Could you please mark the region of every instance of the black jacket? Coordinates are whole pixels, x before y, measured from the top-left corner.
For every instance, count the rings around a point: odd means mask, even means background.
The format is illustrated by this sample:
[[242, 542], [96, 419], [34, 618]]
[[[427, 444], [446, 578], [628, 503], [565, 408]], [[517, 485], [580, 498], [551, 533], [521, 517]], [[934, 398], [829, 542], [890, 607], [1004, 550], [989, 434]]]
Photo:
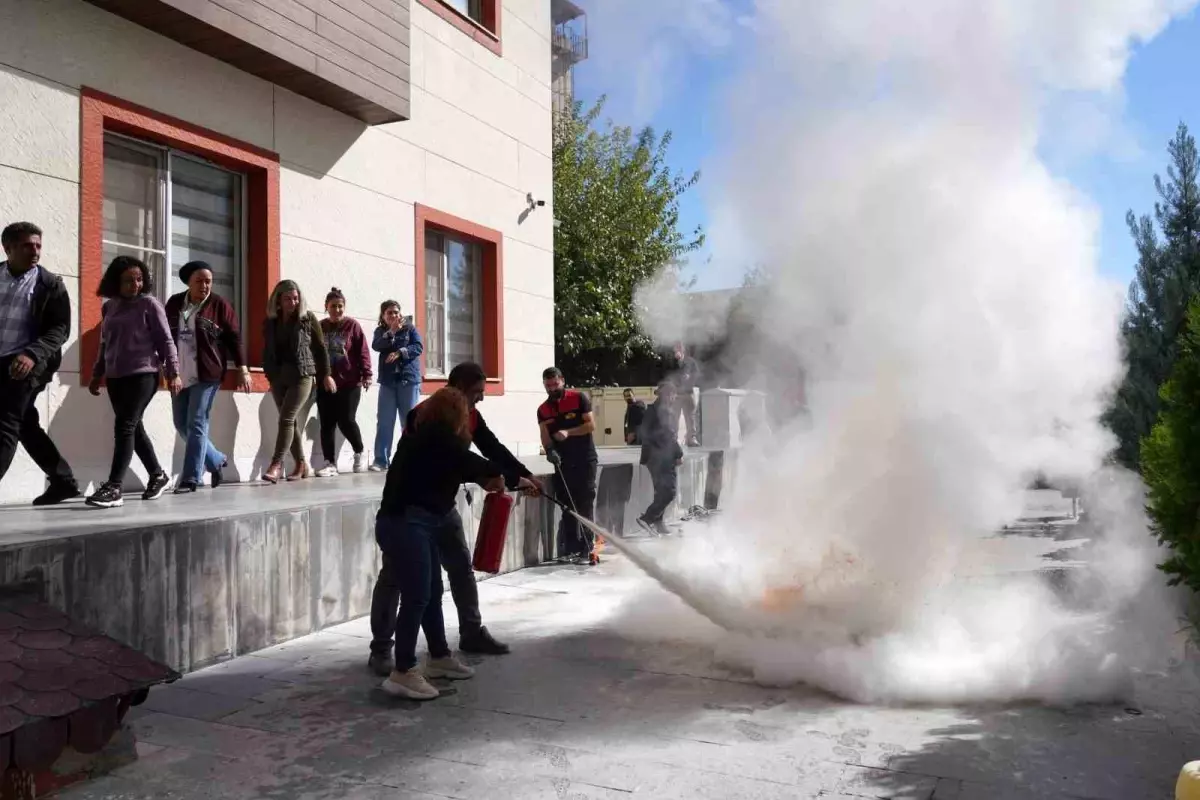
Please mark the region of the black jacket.
[[668, 405], [659, 399], [648, 407], [640, 431], [640, 438], [642, 446], [640, 460], [642, 464], [649, 465], [653, 468], [669, 465], [673, 466], [675, 462], [683, 457], [683, 451], [678, 441], [677, 421], [674, 425], [673, 420], [678, 420], [679, 411], [677, 407]]
[[627, 439], [630, 433], [637, 435], [633, 443], [636, 444], [640, 441], [640, 430], [645, 418], [647, 408], [644, 402], [636, 399], [633, 403], [627, 403], [624, 421], [624, 432]]
[[[532, 473], [504, 446], [490, 429], [478, 411], [474, 409], [471, 412], [471, 422], [472, 442], [484, 458], [498, 466], [505, 479], [506, 485], [509, 489], [515, 489], [521, 477], [532, 477]], [[405, 435], [414, 430], [419, 403], [409, 414], [405, 421], [404, 431]]]
[[23, 351], [36, 361], [29, 379], [38, 385], [46, 385], [61, 365], [63, 346], [71, 333], [71, 307], [69, 295], [61, 278], [43, 267], [39, 267], [39, 273], [32, 300], [32, 317], [36, 331], [36, 339]]
[[397, 445], [395, 456], [389, 468], [379, 514], [385, 516], [400, 516], [409, 506], [416, 506], [436, 514], [449, 514], [454, 508], [459, 485], [470, 482], [481, 484], [502, 474], [500, 467], [470, 451], [470, 445], [457, 437], [449, 427], [436, 423], [422, 426], [419, 430], [406, 432]]

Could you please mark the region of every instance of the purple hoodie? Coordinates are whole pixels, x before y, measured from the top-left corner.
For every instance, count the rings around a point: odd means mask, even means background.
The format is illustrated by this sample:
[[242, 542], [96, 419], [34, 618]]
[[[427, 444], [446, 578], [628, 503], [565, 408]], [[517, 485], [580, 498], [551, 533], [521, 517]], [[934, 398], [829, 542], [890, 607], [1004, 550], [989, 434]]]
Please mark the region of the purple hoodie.
[[157, 299], [149, 295], [141, 295], [132, 299], [118, 298], [107, 299], [102, 308], [101, 344], [93, 373], [94, 377], [119, 378], [138, 374], [162, 372], [168, 379], [178, 375], [178, 356], [163, 306]]

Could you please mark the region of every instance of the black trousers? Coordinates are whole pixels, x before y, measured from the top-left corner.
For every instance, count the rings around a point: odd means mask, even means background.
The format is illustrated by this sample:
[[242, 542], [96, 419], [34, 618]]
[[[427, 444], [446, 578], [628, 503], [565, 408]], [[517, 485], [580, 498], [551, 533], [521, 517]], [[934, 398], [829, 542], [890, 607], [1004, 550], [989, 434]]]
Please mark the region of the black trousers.
[[356, 420], [356, 416], [362, 393], [362, 388], [357, 386], [350, 388], [338, 388], [337, 392], [332, 394], [319, 389], [317, 395], [317, 402], [322, 450], [326, 461], [332, 463], [336, 461], [337, 450], [335, 439], [335, 431], [340, 430], [355, 454], [363, 453], [364, 447], [361, 432]]
[[150, 439], [143, 426], [143, 415], [159, 387], [159, 373], [142, 373], [123, 377], [106, 379], [109, 398], [114, 412], [114, 447], [108, 483], [121, 485], [135, 452], [149, 475], [154, 476], [163, 472]]
[[653, 500], [642, 516], [645, 520], [652, 523], [661, 521], [667, 509], [676, 498], [677, 490], [677, 474], [678, 468], [673, 460], [652, 460], [646, 465], [650, 474], [654, 493]]
[[[448, 578], [458, 617], [460, 638], [475, 635], [482, 626], [477, 585], [472, 565], [472, 554], [467, 544], [461, 518], [456, 510], [451, 515], [451, 523], [438, 531], [437, 540], [439, 558]], [[391, 564], [389, 554], [384, 550], [382, 566], [373, 591], [370, 617], [372, 636], [370, 648], [373, 654], [387, 654], [391, 649], [396, 628], [401, 589], [395, 565]]]
[[14, 356], [0, 358], [0, 481], [4, 477], [12, 463], [18, 444], [23, 446], [32, 459], [53, 484], [75, 487], [77, 483], [71, 468], [41, 425], [36, 405], [36, 397], [44, 388], [44, 384], [27, 379], [15, 380], [10, 377], [9, 370]]
[[[597, 464], [593, 462], [572, 462], [564, 460], [555, 475], [554, 486], [555, 497], [569, 506], [586, 519], [593, 520], [596, 495]], [[571, 515], [563, 513], [558, 530], [558, 551], [560, 555], [590, 555], [594, 545], [594, 537], [590, 529], [582, 525]]]

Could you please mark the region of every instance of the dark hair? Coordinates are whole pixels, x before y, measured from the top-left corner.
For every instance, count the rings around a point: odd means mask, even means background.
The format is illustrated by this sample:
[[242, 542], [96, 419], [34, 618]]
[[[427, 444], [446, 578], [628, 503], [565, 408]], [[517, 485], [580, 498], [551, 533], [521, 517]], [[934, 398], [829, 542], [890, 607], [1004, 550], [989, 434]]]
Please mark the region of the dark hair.
[[384, 319], [384, 315], [388, 309], [394, 306], [399, 313], [401, 311], [401, 307], [398, 301], [389, 299], [380, 304], [380, 314], [378, 324], [379, 327], [386, 327], [386, 323]]
[[0, 235], [0, 245], [6, 248], [14, 244], [20, 239], [32, 236], [42, 236], [43, 232], [38, 226], [30, 222], [14, 222], [5, 227]]
[[325, 304], [327, 305], [334, 300], [339, 300], [345, 303], [346, 299], [341, 290], [336, 287], [332, 287], [325, 297]]
[[141, 293], [143, 295], [151, 294], [154, 290], [151, 272], [144, 262], [130, 256], [118, 256], [111, 261], [104, 274], [97, 291], [98, 296], [108, 299], [120, 297], [121, 278], [124, 272], [133, 268], [137, 268], [141, 271], [143, 283]]
[[212, 274], [212, 267], [206, 262], [197, 260], [188, 262], [181, 267], [179, 271], [179, 278], [182, 283], [188, 284], [192, 275], [196, 272], [203, 270], [208, 271]]
[[449, 427], [464, 444], [469, 444], [472, 437], [469, 424], [470, 416], [470, 404], [464, 393], [458, 389], [451, 387], [443, 387], [418, 406], [416, 422], [419, 427], [431, 423], [439, 423]]
[[553, 366], [545, 369], [542, 374], [543, 381], [555, 378], [564, 378], [562, 371], [558, 368]]
[[484, 370], [479, 364], [472, 362], [464, 362], [457, 365], [450, 371], [447, 380], [449, 386], [464, 391], [482, 382], [486, 382], [486, 374]]

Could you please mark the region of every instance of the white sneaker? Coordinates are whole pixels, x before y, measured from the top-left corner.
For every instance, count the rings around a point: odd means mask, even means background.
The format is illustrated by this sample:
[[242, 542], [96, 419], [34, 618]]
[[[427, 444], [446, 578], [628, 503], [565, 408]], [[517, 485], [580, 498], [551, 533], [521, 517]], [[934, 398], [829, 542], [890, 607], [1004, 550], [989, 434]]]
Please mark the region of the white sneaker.
[[325, 466], [315, 472], [315, 476], [319, 478], [330, 478], [337, 477], [339, 473], [336, 466], [327, 462]]
[[474, 677], [474, 670], [462, 662], [452, 654], [443, 658], [427, 660], [424, 673], [427, 678], [442, 678], [452, 680], [465, 680]]
[[381, 688], [390, 695], [415, 700], [429, 700], [437, 698], [440, 694], [439, 690], [428, 682], [420, 667], [415, 666], [405, 672], [393, 671], [391, 675], [381, 683]]
[[364, 472], [366, 468], [365, 459], [365, 453], [355, 453], [353, 457], [353, 472], [357, 474]]
[[375, 464], [370, 464], [369, 471], [374, 473], [379, 472], [383, 472], [387, 469], [381, 465]]

